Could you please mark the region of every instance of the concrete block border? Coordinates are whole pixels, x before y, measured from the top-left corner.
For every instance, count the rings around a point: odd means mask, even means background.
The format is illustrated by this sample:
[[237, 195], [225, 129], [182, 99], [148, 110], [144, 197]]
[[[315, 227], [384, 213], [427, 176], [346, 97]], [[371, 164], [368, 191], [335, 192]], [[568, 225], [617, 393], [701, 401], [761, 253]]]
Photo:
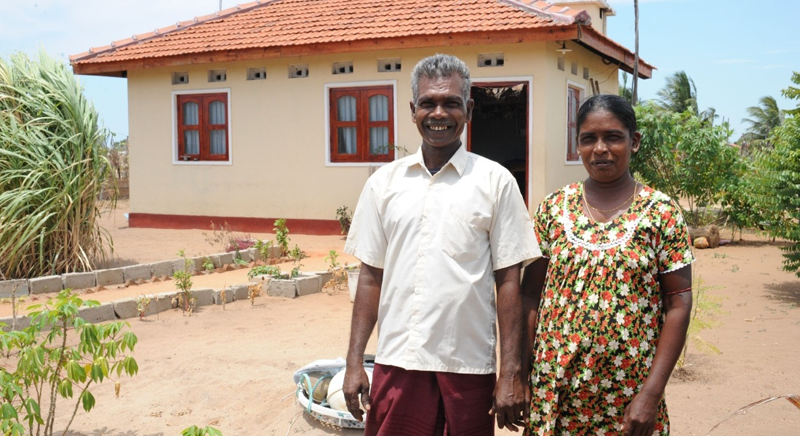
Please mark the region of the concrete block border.
[[[136, 298], [124, 298], [109, 302], [105, 302], [95, 307], [84, 307], [80, 309], [79, 315], [89, 322], [96, 323], [134, 318], [139, 316]], [[292, 298], [321, 292], [320, 275], [308, 273], [298, 278], [290, 280], [263, 280], [264, 294], [277, 297]], [[151, 300], [145, 310], [145, 316], [150, 316], [169, 310], [180, 310], [177, 305], [178, 291], [144, 295]], [[222, 304], [222, 290], [207, 288], [191, 290], [196, 299], [196, 307]], [[251, 283], [232, 285], [225, 289], [225, 304], [248, 300], [248, 288]], [[24, 316], [19, 316], [16, 322], [17, 329], [21, 330], [29, 326], [30, 320]], [[3, 330], [8, 330], [12, 324], [12, 318], [0, 318], [0, 322], [9, 325]], [[254, 283], [262, 280], [253, 280]]]

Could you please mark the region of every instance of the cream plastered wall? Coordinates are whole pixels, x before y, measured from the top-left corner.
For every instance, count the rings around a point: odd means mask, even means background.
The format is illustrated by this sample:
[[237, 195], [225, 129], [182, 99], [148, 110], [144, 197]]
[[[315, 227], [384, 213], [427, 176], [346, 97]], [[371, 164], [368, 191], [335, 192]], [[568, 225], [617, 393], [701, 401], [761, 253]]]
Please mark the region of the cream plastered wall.
[[[424, 57], [438, 52], [456, 55], [467, 63], [474, 79], [502, 80], [510, 78], [532, 81], [529, 156], [529, 207], [532, 211], [546, 194], [565, 184], [585, 177], [584, 167], [565, 163], [566, 119], [566, 88], [569, 81], [584, 86], [589, 93], [591, 87], [583, 77], [583, 67], [588, 66], [592, 77], [600, 81], [602, 92], [617, 92], [616, 66], [606, 65], [596, 56], [574, 44], [566, 57], [565, 71], [558, 70], [557, 44], [545, 42], [498, 46], [449, 47], [375, 52], [175, 67], [128, 72], [131, 182], [131, 212], [137, 213], [334, 220], [337, 207], [345, 205], [353, 209], [365, 182], [373, 170], [368, 166], [334, 166], [327, 162], [325, 93], [328, 86], [339, 84], [393, 84], [395, 88], [396, 143], [414, 153], [420, 145], [419, 135], [410, 117], [410, 73], [414, 65]], [[213, 90], [229, 91], [231, 165], [217, 165], [174, 163], [174, 92]], [[505, 66], [477, 68], [478, 53], [504, 53]], [[377, 73], [377, 58], [401, 58], [402, 72]], [[309, 78], [288, 79], [289, 64], [309, 64]], [[331, 75], [332, 62], [353, 61], [354, 74]], [[246, 70], [253, 67], [266, 67], [267, 80], [246, 81]], [[227, 81], [208, 83], [208, 69], [226, 69]], [[189, 72], [189, 84], [171, 85], [172, 72]], [[578, 61], [578, 76], [570, 74], [570, 62]]]

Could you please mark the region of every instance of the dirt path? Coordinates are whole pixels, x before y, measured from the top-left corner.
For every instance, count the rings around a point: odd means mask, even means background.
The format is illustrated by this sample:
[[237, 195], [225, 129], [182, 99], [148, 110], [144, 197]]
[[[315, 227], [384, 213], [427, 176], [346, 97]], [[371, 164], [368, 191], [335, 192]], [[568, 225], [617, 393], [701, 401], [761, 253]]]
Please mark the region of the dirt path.
[[[73, 436], [135, 436], [178, 435], [185, 426], [212, 424], [227, 436], [361, 434], [354, 431], [344, 432], [321, 426], [301, 413], [291, 396], [294, 391], [291, 376], [297, 368], [315, 359], [345, 356], [352, 306], [345, 292], [330, 292], [289, 300], [259, 297], [254, 307], [247, 302], [201, 308], [195, 316], [187, 317], [176, 311], [148, 317], [145, 321], [129, 320], [140, 341], [135, 353], [140, 369], [138, 376], [123, 379], [120, 398], [114, 398], [113, 383], [94, 387], [98, 405], [90, 414], [80, 412], [73, 425]], [[778, 246], [747, 234], [749, 242], [698, 252], [697, 273], [710, 288], [708, 295], [724, 297], [718, 326], [700, 333], [701, 338], [717, 347], [722, 354], [702, 354], [691, 344], [686, 370], [673, 377], [666, 391], [674, 435], [705, 435], [712, 427], [736, 409], [767, 396], [800, 392], [800, 373], [797, 368], [800, 339], [800, 279], [780, 269], [781, 258]], [[183, 247], [191, 255], [216, 252], [204, 240], [201, 231], [130, 229], [120, 224], [122, 211], [117, 211], [115, 222], [109, 218], [121, 262], [164, 260]], [[722, 425], [713, 435], [800, 435], [800, 412], [783, 399], [734, 418]], [[344, 241], [341, 237], [313, 237], [293, 235], [291, 239], [312, 255], [304, 269], [324, 269], [322, 258], [332, 248], [341, 253]], [[174, 289], [174, 283], [165, 282], [99, 292], [86, 297], [107, 300], [126, 295]], [[247, 270], [196, 277], [196, 288], [240, 283]], [[374, 337], [367, 350], [374, 351]]]

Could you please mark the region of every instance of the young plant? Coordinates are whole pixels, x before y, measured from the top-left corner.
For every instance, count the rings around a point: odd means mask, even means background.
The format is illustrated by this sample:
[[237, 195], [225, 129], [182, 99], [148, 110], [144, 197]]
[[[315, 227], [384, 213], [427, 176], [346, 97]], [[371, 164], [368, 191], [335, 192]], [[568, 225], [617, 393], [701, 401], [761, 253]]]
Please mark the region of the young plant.
[[279, 267], [270, 265], [266, 266], [257, 266], [253, 268], [249, 271], [247, 275], [249, 279], [253, 278], [260, 275], [268, 275], [274, 278], [281, 278], [281, 272]]
[[192, 282], [192, 270], [194, 266], [193, 262], [186, 258], [184, 250], [179, 250], [178, 256], [184, 259], [184, 269], [181, 271], [174, 271], [173, 276], [176, 287], [180, 292], [179, 297], [179, 304], [185, 314], [188, 310], [191, 314], [191, 308], [192, 300], [195, 300], [191, 292]]
[[352, 220], [352, 216], [347, 206], [342, 206], [336, 209], [336, 217], [340, 224], [341, 228], [341, 234], [348, 235]]
[[205, 272], [208, 273], [212, 272], [214, 269], [214, 263], [212, 259], [208, 257], [204, 257], [203, 259], [202, 266]]
[[261, 295], [262, 289], [262, 284], [260, 283], [255, 283], [248, 286], [248, 298], [249, 298], [251, 302], [251, 306], [254, 305], [255, 298]]
[[330, 250], [328, 255], [323, 259], [328, 262], [329, 262], [329, 271], [332, 271], [338, 268], [339, 268], [340, 264], [338, 262], [338, 258], [339, 256], [336, 250]]
[[270, 250], [273, 244], [274, 243], [270, 240], [265, 241], [261, 240], [256, 240], [255, 247], [259, 254], [261, 259], [266, 261], [270, 255]]
[[146, 314], [147, 307], [148, 307], [152, 299], [142, 294], [136, 298], [137, 310], [139, 314], [140, 320], [143, 320]]
[[338, 253], [334, 250], [330, 250], [328, 255], [323, 259], [329, 262], [329, 266], [328, 271], [331, 272], [331, 279], [324, 285], [327, 287], [332, 287], [337, 290], [343, 288], [347, 283], [347, 270], [338, 263]]
[[279, 219], [274, 222], [274, 227], [273, 229], [276, 235], [276, 239], [277, 243], [281, 250], [281, 257], [287, 256], [289, 252], [289, 230], [286, 226], [286, 219]]
[[222, 432], [210, 426], [208, 426], [201, 428], [194, 425], [185, 429], [181, 432], [181, 436], [222, 436]]
[[52, 436], [59, 405], [67, 405], [62, 399], [75, 401], [74, 407], [66, 410], [70, 418], [62, 433], [67, 433], [80, 406], [88, 413], [95, 406], [95, 398], [89, 389], [91, 385], [101, 383], [107, 378], [114, 381], [115, 394], [119, 396], [120, 384], [115, 378], [124, 374], [132, 376], [138, 372], [138, 365], [131, 355], [138, 340], [131, 331], [123, 332], [126, 322], [114, 322], [98, 325], [88, 323], [78, 316], [80, 307], [97, 307], [99, 302], [82, 300], [66, 289], [43, 305], [29, 306], [31, 325], [22, 331], [0, 332], [0, 346], [3, 352], [10, 351], [12, 362], [7, 360], [0, 365], [0, 427], [3, 435], [37, 435]]
[[686, 362], [688, 346], [691, 341], [700, 351], [711, 354], [721, 354], [720, 350], [714, 345], [706, 341], [698, 335], [703, 330], [713, 328], [719, 324], [715, 317], [722, 313], [721, 306], [721, 297], [707, 295], [707, 291], [717, 289], [718, 287], [704, 285], [702, 278], [697, 277], [693, 279], [693, 289], [694, 291], [693, 300], [694, 305], [689, 325], [687, 331], [685, 344], [676, 364], [676, 368], [680, 370], [685, 366]]

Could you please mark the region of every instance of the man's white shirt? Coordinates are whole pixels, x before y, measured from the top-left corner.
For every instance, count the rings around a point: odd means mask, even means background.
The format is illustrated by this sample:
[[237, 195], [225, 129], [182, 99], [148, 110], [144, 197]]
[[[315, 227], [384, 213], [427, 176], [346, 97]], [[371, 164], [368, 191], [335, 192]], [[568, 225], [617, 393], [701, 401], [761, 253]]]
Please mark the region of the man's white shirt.
[[364, 263], [384, 270], [379, 306], [377, 363], [415, 370], [478, 374], [496, 373], [496, 312], [494, 271], [522, 262], [526, 264], [541, 256], [529, 215], [514, 179], [507, 170], [495, 162], [467, 152], [462, 145], [443, 168], [432, 177], [425, 166], [421, 151], [382, 167], [369, 178], [361, 194], [346, 243], [345, 252], [354, 256]]

